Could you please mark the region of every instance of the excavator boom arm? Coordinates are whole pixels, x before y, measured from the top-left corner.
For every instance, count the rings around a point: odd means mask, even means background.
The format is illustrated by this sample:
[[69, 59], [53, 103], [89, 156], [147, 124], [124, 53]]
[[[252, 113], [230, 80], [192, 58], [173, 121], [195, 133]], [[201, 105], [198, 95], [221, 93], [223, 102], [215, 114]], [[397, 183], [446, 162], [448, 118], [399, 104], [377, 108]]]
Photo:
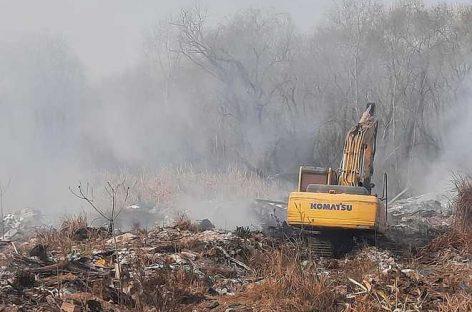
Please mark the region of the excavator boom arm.
[[350, 186], [364, 186], [370, 192], [372, 187], [371, 183], [371, 179], [373, 172], [373, 160], [374, 160], [377, 129], [378, 123], [374, 117], [375, 103], [368, 103], [366, 111], [363, 114], [358, 124], [349, 131], [346, 137], [343, 152], [342, 166], [340, 170], [339, 185]]

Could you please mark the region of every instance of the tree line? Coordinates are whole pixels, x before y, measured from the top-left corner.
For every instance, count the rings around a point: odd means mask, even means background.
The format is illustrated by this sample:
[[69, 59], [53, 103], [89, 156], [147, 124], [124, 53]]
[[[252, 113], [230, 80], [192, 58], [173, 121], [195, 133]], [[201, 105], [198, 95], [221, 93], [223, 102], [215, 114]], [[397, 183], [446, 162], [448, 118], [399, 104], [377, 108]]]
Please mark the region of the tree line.
[[384, 171], [390, 172], [394, 188], [399, 191], [415, 181], [414, 177], [428, 169], [426, 164], [438, 158], [444, 147], [444, 118], [457, 104], [471, 69], [472, 27], [472, 7], [440, 5], [429, 7], [418, 1], [403, 1], [387, 7], [374, 0], [340, 1], [332, 8], [328, 20], [307, 33], [298, 32], [289, 15], [250, 9], [239, 13], [216, 25], [209, 25], [203, 10], [197, 8], [182, 10], [177, 18], [156, 28], [147, 41], [147, 68], [157, 75], [155, 86], [159, 91], [155, 102], [180, 112], [191, 112], [190, 144], [208, 164], [235, 162], [266, 175], [296, 171], [298, 164], [339, 167], [345, 134], [358, 120], [368, 101], [378, 102], [377, 116], [380, 122], [376, 163], [377, 176]]
[[[399, 1], [389, 7], [375, 0], [336, 1], [326, 19], [308, 31], [299, 31], [289, 15], [271, 10], [245, 9], [216, 23], [208, 19], [204, 9], [197, 7], [186, 9], [148, 30], [139, 63], [126, 71], [97, 84], [89, 82], [79, 61], [61, 40], [46, 38], [30, 41], [18, 53], [0, 45], [0, 66], [4, 74], [0, 81], [1, 101], [9, 105], [2, 105], [3, 141], [31, 143], [41, 149], [48, 145], [46, 156], [80, 155], [81, 162], [98, 167], [135, 167], [190, 163], [197, 167], [209, 169], [235, 164], [265, 177], [296, 173], [300, 164], [337, 168], [341, 159], [345, 134], [359, 119], [367, 102], [376, 102], [379, 125], [375, 166], [376, 177], [388, 171], [394, 191], [400, 191], [407, 186], [414, 187], [415, 180], [444, 150], [448, 116], [458, 108], [472, 66], [472, 6], [426, 5], [416, 0]], [[12, 124], [18, 120], [33, 125], [33, 129], [23, 130]], [[27, 133], [34, 132], [34, 140]]]

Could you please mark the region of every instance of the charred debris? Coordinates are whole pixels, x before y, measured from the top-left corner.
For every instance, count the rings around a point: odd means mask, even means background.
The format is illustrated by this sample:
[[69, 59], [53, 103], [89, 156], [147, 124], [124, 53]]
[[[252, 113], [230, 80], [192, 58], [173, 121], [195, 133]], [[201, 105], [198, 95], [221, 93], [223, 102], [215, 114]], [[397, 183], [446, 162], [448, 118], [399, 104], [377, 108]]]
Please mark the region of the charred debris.
[[172, 226], [141, 229], [111, 235], [108, 229], [90, 227], [84, 217], [67, 219], [59, 229], [30, 227], [28, 219], [36, 213], [28, 210], [4, 217], [6, 233], [0, 251], [0, 311], [288, 311], [450, 311], [472, 311], [472, 234], [470, 230], [470, 216], [472, 188], [468, 179], [457, 181], [458, 197], [450, 204], [438, 197], [427, 195], [398, 201], [392, 205], [390, 216], [394, 233], [409, 239], [404, 243], [412, 246], [408, 257], [400, 257], [391, 251], [364, 246], [338, 258], [324, 258], [315, 254], [301, 241], [272, 235], [244, 227], [229, 231], [216, 230], [209, 219], [194, 223], [183, 216], [179, 217]]

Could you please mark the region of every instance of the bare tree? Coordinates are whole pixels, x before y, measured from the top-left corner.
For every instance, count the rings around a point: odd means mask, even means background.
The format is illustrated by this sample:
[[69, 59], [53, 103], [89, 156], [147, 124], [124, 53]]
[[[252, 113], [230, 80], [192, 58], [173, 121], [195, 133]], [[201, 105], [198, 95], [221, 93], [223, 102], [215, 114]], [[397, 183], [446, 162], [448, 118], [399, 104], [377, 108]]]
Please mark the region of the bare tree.
[[[334, 6], [330, 19], [310, 33], [299, 33], [286, 14], [253, 10], [242, 11], [212, 27], [206, 21], [206, 13], [198, 7], [185, 10], [166, 27], [159, 27], [150, 39], [149, 49], [155, 57], [150, 60], [160, 71], [171, 74], [154, 82], [159, 88], [165, 85], [165, 95], [180, 106], [176, 111], [189, 112], [188, 129], [183, 125], [175, 127], [163, 118], [159, 123], [185, 133], [182, 140], [186, 152], [194, 158], [206, 160], [211, 166], [235, 162], [249, 169], [266, 175], [294, 170], [298, 165], [311, 163], [322, 166], [337, 166], [340, 160], [345, 133], [359, 118], [360, 109], [368, 100], [379, 103], [378, 173], [387, 170], [391, 172], [392, 190], [413, 182], [416, 170], [428, 162], [417, 164], [419, 159], [435, 159], [444, 148], [442, 140], [443, 131], [436, 126], [457, 101], [457, 93], [465, 79], [471, 72], [470, 50], [471, 46], [472, 10], [470, 6], [458, 7], [439, 6], [429, 7], [416, 0], [406, 0], [387, 7], [374, 0], [353, 1], [341, 0]], [[178, 59], [178, 66], [172, 66], [174, 59]], [[198, 132], [192, 131], [197, 126]]]
[[93, 198], [93, 191], [87, 183], [85, 187], [81, 183], [77, 186], [77, 190], [73, 190], [70, 186], [69, 189], [72, 194], [78, 198], [88, 203], [90, 207], [108, 222], [108, 230], [110, 234], [114, 235], [114, 232], [117, 219], [125, 207], [129, 197], [130, 187], [125, 184], [125, 181], [112, 185], [111, 182], [106, 182], [105, 189], [110, 201], [110, 207], [106, 208], [97, 206]]

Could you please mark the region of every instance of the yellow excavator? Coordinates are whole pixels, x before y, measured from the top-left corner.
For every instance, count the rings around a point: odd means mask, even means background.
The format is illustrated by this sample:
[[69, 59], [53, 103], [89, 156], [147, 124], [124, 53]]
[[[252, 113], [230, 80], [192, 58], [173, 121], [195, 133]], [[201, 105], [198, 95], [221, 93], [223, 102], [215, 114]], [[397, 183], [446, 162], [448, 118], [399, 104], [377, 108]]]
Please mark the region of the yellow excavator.
[[376, 138], [378, 123], [374, 116], [375, 110], [375, 103], [368, 103], [366, 109], [358, 123], [346, 135], [341, 166], [338, 170], [305, 166], [299, 168], [298, 189], [289, 196], [287, 211], [287, 224], [306, 232], [317, 233], [331, 240], [336, 237], [346, 241], [346, 237], [350, 238], [359, 234], [375, 234], [371, 237], [376, 238], [378, 233], [384, 233], [387, 228], [387, 224], [386, 201], [387, 186], [386, 173], [384, 177], [384, 193], [381, 198], [372, 192], [374, 185], [371, 181], [373, 173], [373, 164], [376, 146]]

